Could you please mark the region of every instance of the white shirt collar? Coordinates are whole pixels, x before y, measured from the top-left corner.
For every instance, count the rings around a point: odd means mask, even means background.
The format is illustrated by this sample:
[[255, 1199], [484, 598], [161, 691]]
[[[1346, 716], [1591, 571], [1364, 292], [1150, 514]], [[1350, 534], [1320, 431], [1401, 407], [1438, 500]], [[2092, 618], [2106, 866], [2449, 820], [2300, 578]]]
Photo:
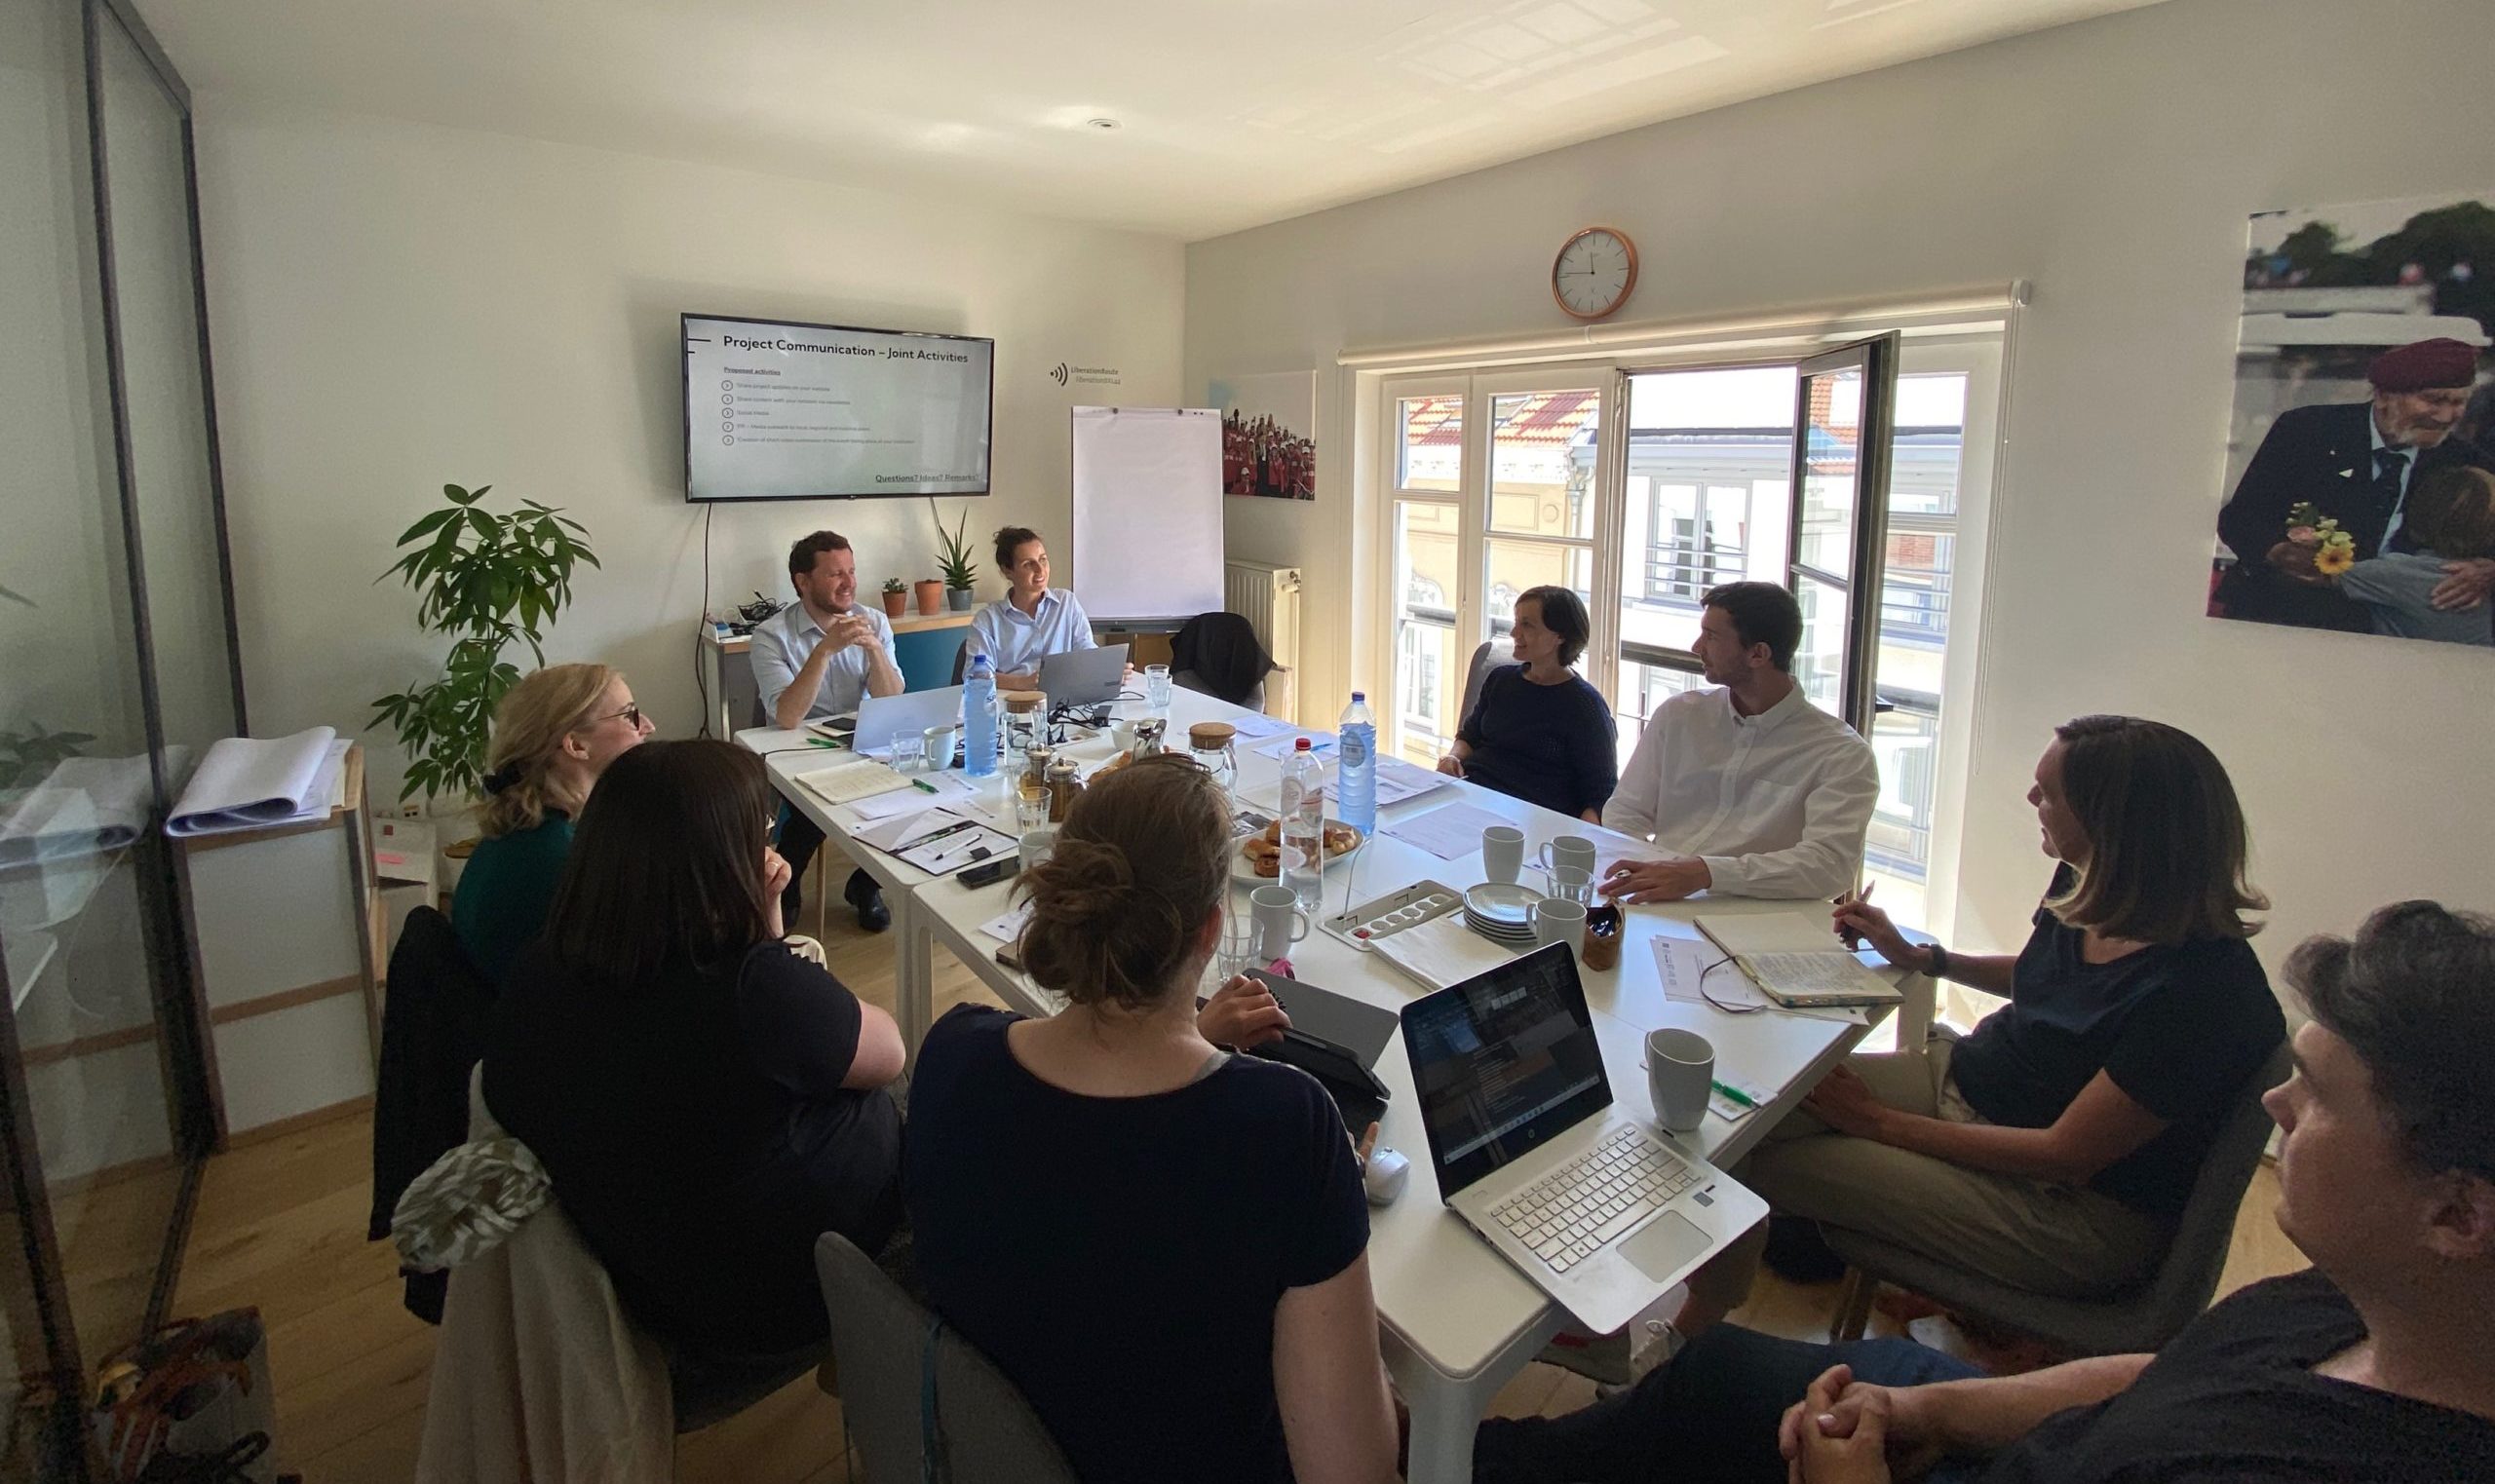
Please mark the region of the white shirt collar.
[[1755, 715], [1743, 715], [1733, 702], [1733, 694], [1729, 687], [1723, 689], [1724, 704], [1737, 727], [1758, 727], [1764, 730], [1772, 730], [1782, 725], [1799, 710], [1809, 707], [1810, 704], [1798, 680], [1782, 700]]
[[[2418, 450], [2413, 447], [2391, 444], [2380, 431], [2378, 415], [2369, 403], [2366, 410], [2366, 423], [2370, 450], [2376, 454], [2387, 450], [2400, 454], [2405, 459], [2413, 459]], [[2370, 467], [2365, 472], [2369, 476], [2376, 471]]]

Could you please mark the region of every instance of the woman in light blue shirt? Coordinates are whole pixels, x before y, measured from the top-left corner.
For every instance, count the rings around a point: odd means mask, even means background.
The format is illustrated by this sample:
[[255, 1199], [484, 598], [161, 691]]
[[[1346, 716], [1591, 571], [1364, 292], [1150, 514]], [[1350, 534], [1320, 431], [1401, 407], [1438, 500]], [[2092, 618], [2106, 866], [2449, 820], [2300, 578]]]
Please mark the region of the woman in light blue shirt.
[[1088, 616], [1071, 590], [1050, 589], [1051, 562], [1044, 543], [1034, 530], [1010, 525], [995, 533], [996, 567], [1010, 580], [1009, 595], [982, 608], [974, 618], [965, 655], [986, 654], [995, 670], [999, 689], [1035, 690], [1041, 662], [1048, 656], [1097, 647]]

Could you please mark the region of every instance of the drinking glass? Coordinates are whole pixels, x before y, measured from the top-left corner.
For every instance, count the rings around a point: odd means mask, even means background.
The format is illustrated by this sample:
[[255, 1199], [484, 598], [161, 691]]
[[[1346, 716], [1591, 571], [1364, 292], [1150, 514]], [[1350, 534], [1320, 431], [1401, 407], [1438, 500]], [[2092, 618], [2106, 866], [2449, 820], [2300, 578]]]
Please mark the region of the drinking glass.
[[1252, 914], [1243, 907], [1240, 894], [1234, 892], [1225, 896], [1223, 904], [1222, 934], [1210, 964], [1210, 983], [1207, 992], [1219, 987], [1253, 964], [1257, 932]]
[[1171, 667], [1164, 663], [1146, 666], [1144, 673], [1147, 704], [1156, 710], [1167, 710], [1171, 704], [1172, 686]]
[[912, 731], [901, 731], [893, 734], [890, 743], [889, 765], [897, 772], [905, 774], [918, 771], [922, 768], [925, 757], [924, 740], [920, 733]]

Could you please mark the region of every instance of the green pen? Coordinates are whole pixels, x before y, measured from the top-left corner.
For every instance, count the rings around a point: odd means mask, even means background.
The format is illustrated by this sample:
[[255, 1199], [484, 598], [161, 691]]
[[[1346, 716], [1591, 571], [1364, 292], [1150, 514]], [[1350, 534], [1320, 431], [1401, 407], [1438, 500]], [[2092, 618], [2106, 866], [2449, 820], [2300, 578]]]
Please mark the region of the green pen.
[[1754, 1098], [1721, 1081], [1711, 1081], [1710, 1084], [1713, 1090], [1737, 1105], [1748, 1109], [1755, 1110], [1759, 1105]]
[[912, 780], [913, 786], [922, 791], [932, 795], [938, 792], [931, 784], [921, 780]]

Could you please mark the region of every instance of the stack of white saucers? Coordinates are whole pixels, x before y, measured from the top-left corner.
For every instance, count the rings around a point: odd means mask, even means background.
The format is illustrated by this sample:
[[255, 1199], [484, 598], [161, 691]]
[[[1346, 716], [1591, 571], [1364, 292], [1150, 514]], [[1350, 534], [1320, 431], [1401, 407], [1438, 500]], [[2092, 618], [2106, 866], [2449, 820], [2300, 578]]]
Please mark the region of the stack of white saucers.
[[1533, 913], [1541, 894], [1516, 884], [1486, 883], [1475, 887], [1465, 894], [1463, 911], [1468, 928], [1497, 941], [1529, 946], [1535, 939]]

